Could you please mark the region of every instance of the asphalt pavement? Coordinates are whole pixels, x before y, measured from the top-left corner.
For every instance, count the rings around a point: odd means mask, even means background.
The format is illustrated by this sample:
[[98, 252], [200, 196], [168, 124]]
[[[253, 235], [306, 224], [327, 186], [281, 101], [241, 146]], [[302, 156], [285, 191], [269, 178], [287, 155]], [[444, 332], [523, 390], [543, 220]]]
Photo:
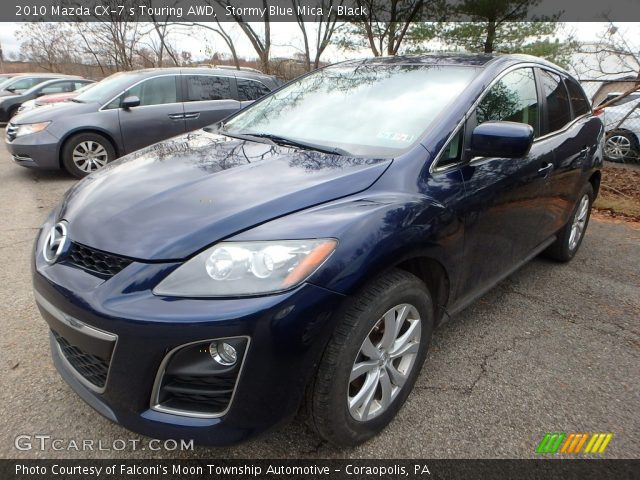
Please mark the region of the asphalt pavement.
[[[546, 432], [613, 432], [613, 437], [602, 458], [640, 458], [640, 230], [626, 224], [592, 220], [580, 252], [571, 263], [563, 265], [536, 258], [436, 332], [429, 354], [413, 393], [395, 421], [378, 437], [355, 449], [337, 450], [316, 438], [301, 419], [248, 443], [228, 448], [196, 448], [192, 451], [150, 451], [144, 438], [104, 419], [82, 401], [61, 379], [50, 362], [47, 327], [37, 311], [31, 290], [29, 256], [38, 226], [75, 180], [61, 172], [35, 172], [14, 165], [2, 145], [0, 157], [0, 458], [160, 458], [164, 457], [221, 458], [319, 458], [340, 457], [363, 458], [534, 458], [536, 447]], [[35, 435], [52, 436], [63, 450], [18, 450], [14, 445], [19, 434], [34, 439]], [[131, 441], [140, 438], [143, 449], [118, 451], [120, 440]], [[96, 441], [94, 450], [79, 452], [72, 447], [86, 438]]]

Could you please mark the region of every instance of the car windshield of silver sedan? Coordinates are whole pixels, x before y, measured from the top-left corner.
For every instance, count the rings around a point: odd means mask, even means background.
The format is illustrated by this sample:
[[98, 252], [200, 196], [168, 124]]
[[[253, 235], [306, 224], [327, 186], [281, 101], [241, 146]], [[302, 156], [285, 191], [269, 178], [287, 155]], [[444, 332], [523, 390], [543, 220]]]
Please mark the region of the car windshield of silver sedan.
[[296, 81], [244, 110], [225, 123], [220, 130], [222, 134], [261, 137], [278, 143], [355, 156], [395, 156], [415, 144], [438, 116], [463, 90], [477, 74], [477, 68], [465, 66], [440, 66], [360, 64], [356, 66], [341, 66], [326, 68]]

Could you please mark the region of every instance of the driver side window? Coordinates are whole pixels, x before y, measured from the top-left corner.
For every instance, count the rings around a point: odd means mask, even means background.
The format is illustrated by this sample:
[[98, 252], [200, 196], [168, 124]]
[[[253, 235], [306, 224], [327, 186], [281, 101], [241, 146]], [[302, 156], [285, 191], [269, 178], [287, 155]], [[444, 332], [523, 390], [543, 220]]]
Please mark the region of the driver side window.
[[534, 130], [534, 136], [539, 136], [539, 110], [535, 78], [532, 68], [522, 68], [513, 71], [502, 77], [487, 93], [478, 105], [476, 111], [477, 124], [492, 120], [497, 121], [509, 121], [530, 124]]

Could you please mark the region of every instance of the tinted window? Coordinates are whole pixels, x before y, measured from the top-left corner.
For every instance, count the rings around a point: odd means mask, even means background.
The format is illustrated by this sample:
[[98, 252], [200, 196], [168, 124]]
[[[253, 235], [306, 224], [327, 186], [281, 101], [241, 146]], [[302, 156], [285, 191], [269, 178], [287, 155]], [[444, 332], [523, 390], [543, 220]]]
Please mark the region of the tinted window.
[[146, 80], [131, 88], [125, 93], [124, 97], [129, 96], [137, 96], [140, 100], [140, 106], [144, 106], [177, 103], [177, 97], [176, 76], [162, 76]]
[[500, 79], [487, 93], [477, 107], [476, 116], [478, 124], [491, 120], [498, 121], [511, 121], [529, 124], [533, 127], [536, 137], [539, 132], [539, 113], [535, 80], [532, 68], [522, 68], [509, 73]]
[[185, 75], [186, 85], [186, 96], [185, 101], [196, 101], [217, 100], [232, 99], [230, 79], [225, 77], [219, 77], [207, 75]]
[[590, 112], [590, 104], [579, 85], [571, 79], [566, 78], [565, 81], [568, 91], [575, 118], [576, 117]]
[[238, 96], [240, 101], [255, 100], [265, 95], [271, 91], [263, 84], [257, 81], [237, 78], [237, 82]]
[[541, 75], [543, 92], [546, 98], [547, 126], [545, 133], [553, 132], [562, 128], [571, 120], [570, 104], [566, 89], [559, 76], [546, 71], [540, 71]]

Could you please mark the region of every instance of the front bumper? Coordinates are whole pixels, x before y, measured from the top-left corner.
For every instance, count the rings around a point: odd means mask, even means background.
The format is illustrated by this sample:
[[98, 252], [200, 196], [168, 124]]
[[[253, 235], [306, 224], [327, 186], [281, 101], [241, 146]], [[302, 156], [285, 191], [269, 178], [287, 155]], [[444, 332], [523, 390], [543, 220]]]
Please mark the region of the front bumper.
[[36, 133], [22, 136], [12, 139], [7, 136], [6, 141], [7, 148], [11, 154], [14, 161], [18, 165], [30, 168], [37, 168], [49, 170], [56, 170], [60, 168], [59, 157], [59, 146], [60, 140], [46, 130]]
[[[297, 411], [305, 390], [331, 333], [336, 311], [344, 300], [343, 296], [309, 283], [284, 294], [242, 299], [182, 299], [157, 297], [150, 293], [151, 287], [176, 264], [145, 264], [133, 263], [109, 280], [99, 279], [84, 270], [64, 264], [49, 265], [36, 253], [33, 277], [34, 287], [40, 310], [52, 329], [58, 328], [54, 310], [59, 311], [95, 329], [117, 336], [104, 389], [100, 392], [88, 387], [65, 361], [52, 338], [52, 354], [55, 365], [65, 380], [83, 399], [104, 416], [136, 432], [156, 438], [192, 438], [197, 444], [226, 445], [245, 440], [290, 419]], [[216, 418], [201, 418], [167, 413], [151, 408], [152, 391], [158, 370], [166, 354], [177, 346], [209, 339], [241, 336], [250, 337], [250, 343], [231, 405], [223, 416]]]

